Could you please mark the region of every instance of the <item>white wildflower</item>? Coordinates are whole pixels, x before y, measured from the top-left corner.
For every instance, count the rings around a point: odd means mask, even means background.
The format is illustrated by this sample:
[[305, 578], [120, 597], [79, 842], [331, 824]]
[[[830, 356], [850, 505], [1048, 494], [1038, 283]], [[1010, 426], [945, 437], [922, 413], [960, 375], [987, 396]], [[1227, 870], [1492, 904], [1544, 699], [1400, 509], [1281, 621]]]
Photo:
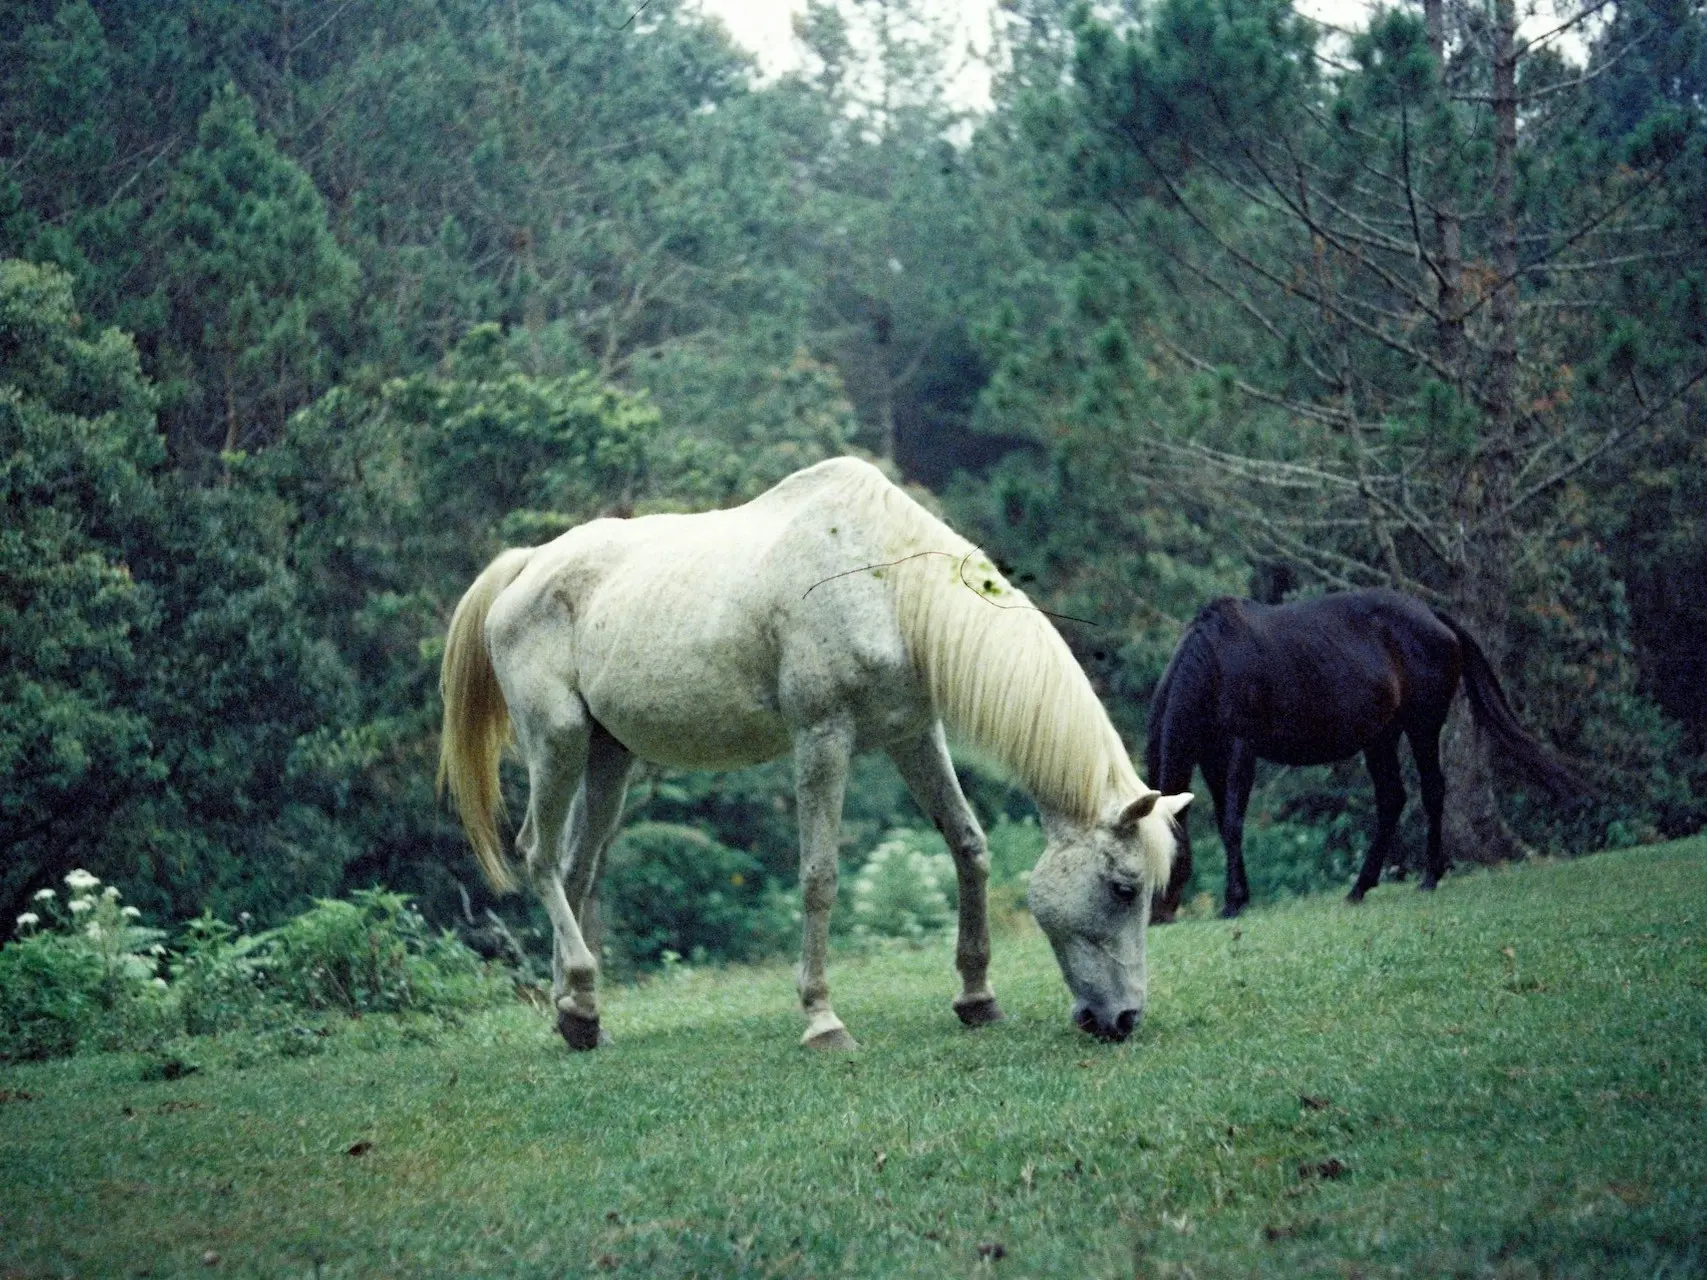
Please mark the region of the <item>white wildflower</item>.
[[39, 923], [40, 919], [39, 914], [32, 912], [26, 912], [16, 916], [16, 922], [19, 927], [24, 928], [32, 927]]
[[107, 899], [112, 900], [116, 900], [120, 895], [120, 891], [114, 886], [107, 886], [103, 891], [102, 896]]
[[164, 990], [168, 985], [166, 978], [156, 976], [151, 980], [151, 985]]
[[86, 927], [85, 932], [88, 937], [98, 940], [103, 936], [103, 931], [99, 921], [91, 921]]
[[139, 908], [131, 905], [127, 905], [122, 908], [121, 913], [124, 917], [131, 919], [139, 918], [142, 914]]
[[91, 910], [93, 906], [92, 900], [85, 898], [76, 898], [71, 901], [70, 908], [74, 914], [80, 914]]
[[56, 895], [55, 891], [50, 888], [43, 888], [35, 893], [34, 900], [40, 902], [51, 901], [55, 899]]
[[86, 891], [100, 884], [99, 878], [80, 868], [67, 874], [64, 882], [76, 891]]
[[158, 957], [166, 954], [166, 949], [162, 944], [156, 943], [146, 948], [146, 954]]

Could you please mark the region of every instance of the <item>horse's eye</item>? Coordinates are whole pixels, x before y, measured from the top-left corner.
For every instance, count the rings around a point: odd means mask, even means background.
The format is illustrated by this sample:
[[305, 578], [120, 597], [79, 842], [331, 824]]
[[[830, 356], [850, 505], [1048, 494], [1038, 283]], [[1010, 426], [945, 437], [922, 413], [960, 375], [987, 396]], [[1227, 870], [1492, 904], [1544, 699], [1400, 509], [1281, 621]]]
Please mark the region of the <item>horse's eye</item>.
[[1111, 881], [1109, 885], [1110, 892], [1117, 901], [1123, 905], [1130, 905], [1137, 899], [1137, 887], [1132, 883], [1121, 881]]

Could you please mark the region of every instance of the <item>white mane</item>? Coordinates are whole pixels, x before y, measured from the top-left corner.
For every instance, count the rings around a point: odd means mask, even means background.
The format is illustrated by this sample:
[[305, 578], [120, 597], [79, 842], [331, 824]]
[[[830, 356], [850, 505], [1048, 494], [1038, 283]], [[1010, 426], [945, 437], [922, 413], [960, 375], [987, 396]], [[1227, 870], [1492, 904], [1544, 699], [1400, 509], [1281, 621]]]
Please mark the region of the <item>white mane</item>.
[[1111, 799], [1129, 800], [1145, 790], [1119, 737], [1080, 666], [1048, 618], [1002, 576], [984, 553], [871, 469], [861, 468], [851, 498], [886, 533], [891, 563], [879, 571], [889, 582], [905, 644], [928, 689], [935, 711], [949, 729], [1010, 768], [1041, 805], [1085, 824], [1097, 820]]

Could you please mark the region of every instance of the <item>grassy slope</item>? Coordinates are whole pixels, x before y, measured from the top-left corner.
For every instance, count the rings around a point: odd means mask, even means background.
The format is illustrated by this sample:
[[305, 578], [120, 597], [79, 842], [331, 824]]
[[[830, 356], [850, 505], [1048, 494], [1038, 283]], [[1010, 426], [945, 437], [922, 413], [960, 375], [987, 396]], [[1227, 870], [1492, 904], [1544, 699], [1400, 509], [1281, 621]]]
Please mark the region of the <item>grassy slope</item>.
[[1065, 993], [1042, 939], [1022, 922], [998, 938], [996, 982], [1011, 1020], [979, 1034], [960, 1030], [947, 1009], [953, 974], [946, 949], [843, 960], [831, 969], [840, 1011], [867, 1047], [851, 1059], [802, 1052], [785, 970], [705, 974], [611, 995], [606, 1019], [620, 1043], [595, 1055], [569, 1056], [535, 1013], [506, 1010], [431, 1045], [392, 1046], [143, 1084], [136, 1059], [117, 1055], [0, 1071], [0, 1089], [34, 1095], [0, 1103], [0, 1275], [204, 1274], [204, 1250], [220, 1253], [219, 1272], [269, 1275], [888, 1274], [1191, 1275], [1707, 1275], [1707, 843], [1697, 842], [1450, 879], [1435, 896], [1384, 886], [1358, 911], [1323, 900], [1153, 932], [1151, 1020], [1132, 1044], [1098, 1046], [1067, 1025]]

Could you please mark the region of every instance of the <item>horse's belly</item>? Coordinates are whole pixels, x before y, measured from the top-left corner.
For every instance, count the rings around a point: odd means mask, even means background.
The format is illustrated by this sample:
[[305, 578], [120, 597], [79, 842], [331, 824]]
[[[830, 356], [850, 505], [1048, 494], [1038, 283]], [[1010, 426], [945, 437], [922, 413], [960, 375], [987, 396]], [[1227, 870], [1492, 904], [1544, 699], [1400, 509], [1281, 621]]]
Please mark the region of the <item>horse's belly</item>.
[[1309, 766], [1333, 763], [1356, 755], [1387, 731], [1392, 722], [1396, 708], [1382, 698], [1367, 698], [1350, 716], [1321, 721], [1310, 717], [1295, 717], [1285, 722], [1266, 726], [1266, 731], [1253, 734], [1258, 757], [1286, 766]]
[[1302, 740], [1267, 738], [1256, 742], [1256, 753], [1259, 758], [1290, 767], [1324, 765], [1338, 762], [1357, 754], [1367, 745], [1363, 742], [1334, 738], [1313, 738]]
[[754, 710], [702, 704], [696, 706], [665, 708], [638, 708], [629, 703], [605, 708], [589, 697], [589, 709], [596, 720], [635, 756], [656, 764], [678, 768], [715, 769], [740, 768], [774, 759], [790, 750], [791, 737], [779, 716]]
[[722, 646], [677, 646], [656, 643], [650, 646], [615, 647], [583, 674], [580, 691], [593, 717], [634, 755], [657, 764], [687, 768], [736, 768], [773, 759], [789, 750], [791, 738], [778, 706], [773, 680], [765, 680], [762, 664], [749, 649], [732, 654]]

